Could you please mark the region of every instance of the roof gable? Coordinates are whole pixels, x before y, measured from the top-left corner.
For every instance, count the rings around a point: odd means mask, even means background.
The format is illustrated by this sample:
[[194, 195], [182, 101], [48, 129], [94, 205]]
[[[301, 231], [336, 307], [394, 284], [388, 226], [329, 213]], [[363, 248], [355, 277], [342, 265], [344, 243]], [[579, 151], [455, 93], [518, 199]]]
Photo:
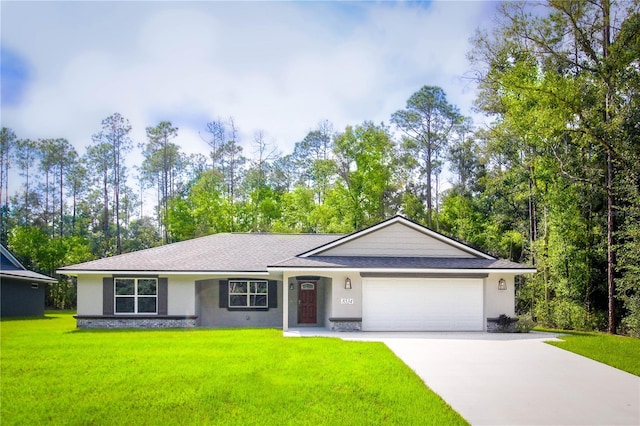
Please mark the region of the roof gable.
[[300, 255], [300, 257], [319, 256], [358, 256], [381, 257], [419, 257], [442, 258], [474, 258], [495, 259], [489, 255], [445, 236], [400, 216], [396, 216], [388, 220], [358, 232], [349, 235]]
[[7, 279], [7, 278], [27, 282], [38, 282], [49, 283], [56, 282], [57, 280], [45, 275], [32, 271], [26, 269], [15, 257], [8, 249], [1, 245], [0, 246], [0, 278]]
[[9, 250], [2, 245], [0, 245], [0, 270], [27, 270], [13, 255]]

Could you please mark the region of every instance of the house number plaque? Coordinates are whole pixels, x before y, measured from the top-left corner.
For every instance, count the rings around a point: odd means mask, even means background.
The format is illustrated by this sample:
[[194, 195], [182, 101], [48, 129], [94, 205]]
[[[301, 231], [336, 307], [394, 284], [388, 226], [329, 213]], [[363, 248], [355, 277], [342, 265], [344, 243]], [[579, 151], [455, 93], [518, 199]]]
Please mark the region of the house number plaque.
[[353, 305], [354, 303], [354, 302], [353, 298], [341, 298], [341, 304], [346, 305]]

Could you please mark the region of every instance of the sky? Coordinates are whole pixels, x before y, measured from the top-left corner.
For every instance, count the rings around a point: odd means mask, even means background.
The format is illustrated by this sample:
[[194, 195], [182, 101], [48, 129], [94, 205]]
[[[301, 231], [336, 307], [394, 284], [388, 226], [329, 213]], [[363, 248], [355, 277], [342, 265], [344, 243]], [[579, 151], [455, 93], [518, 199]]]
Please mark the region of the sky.
[[[131, 121], [133, 143], [146, 142], [145, 129], [167, 119], [180, 129], [175, 141], [187, 153], [207, 153], [206, 122], [233, 117], [246, 155], [251, 158], [251, 144], [257, 131], [263, 131], [265, 140], [286, 154], [324, 119], [332, 123], [335, 131], [370, 120], [389, 124], [392, 113], [405, 107], [407, 99], [424, 85], [441, 86], [450, 102], [481, 125], [472, 110], [476, 87], [467, 76], [470, 66], [466, 57], [475, 28], [488, 27], [498, 3], [478, 1], [414, 2], [327, 2], [117, 1], [17, 2], [4, 0], [0, 3], [1, 53], [0, 119], [2, 126], [11, 128], [19, 138], [66, 138], [82, 155], [104, 119], [117, 111]], [[140, 160], [133, 154], [132, 163]]]

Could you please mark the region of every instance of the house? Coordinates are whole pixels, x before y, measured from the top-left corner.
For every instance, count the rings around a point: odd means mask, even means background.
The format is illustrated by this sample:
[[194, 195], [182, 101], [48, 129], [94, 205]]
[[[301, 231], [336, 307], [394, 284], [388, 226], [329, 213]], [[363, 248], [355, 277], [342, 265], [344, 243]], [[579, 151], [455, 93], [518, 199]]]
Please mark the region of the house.
[[514, 315], [514, 276], [535, 272], [532, 267], [498, 259], [422, 226], [401, 216], [395, 217], [350, 235], [242, 233], [218, 234], [61, 268], [59, 273], [77, 277], [78, 297], [77, 326], [81, 328], [101, 327], [277, 327], [286, 331], [291, 327], [313, 326], [336, 330], [391, 331], [481, 331], [486, 329], [486, 318], [503, 314]]
[[44, 316], [46, 284], [57, 282], [53, 278], [28, 270], [18, 261], [8, 249], [0, 244], [0, 317], [17, 317], [40, 316]]

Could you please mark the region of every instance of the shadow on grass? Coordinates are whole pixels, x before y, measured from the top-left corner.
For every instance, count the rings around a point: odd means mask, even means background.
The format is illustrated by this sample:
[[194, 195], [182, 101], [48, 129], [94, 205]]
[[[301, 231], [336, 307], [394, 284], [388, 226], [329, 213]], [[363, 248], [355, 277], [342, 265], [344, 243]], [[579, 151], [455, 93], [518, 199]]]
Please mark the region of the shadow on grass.
[[56, 320], [63, 319], [62, 316], [71, 315], [75, 315], [77, 311], [73, 310], [51, 310], [47, 309], [44, 316], [30, 316], [8, 317], [4, 317], [0, 318], [1, 322], [18, 321], [24, 321], [47, 320]]
[[65, 332], [65, 334], [93, 334], [116, 333], [151, 333], [158, 332], [162, 333], [183, 332], [189, 333], [232, 332], [237, 332], [250, 331], [252, 330], [281, 332], [281, 330], [273, 328], [205, 328], [201, 327], [179, 328], [174, 328], [86, 328], [78, 329], [78, 328]]
[[556, 333], [562, 335], [571, 335], [587, 337], [596, 337], [598, 334], [598, 332], [592, 331], [568, 330], [537, 327], [534, 328], [535, 331], [546, 332]]
[[46, 316], [41, 316], [19, 317], [1, 317], [0, 322], [5, 322], [22, 321], [49, 320], [58, 319], [60, 318], [44, 315]]

